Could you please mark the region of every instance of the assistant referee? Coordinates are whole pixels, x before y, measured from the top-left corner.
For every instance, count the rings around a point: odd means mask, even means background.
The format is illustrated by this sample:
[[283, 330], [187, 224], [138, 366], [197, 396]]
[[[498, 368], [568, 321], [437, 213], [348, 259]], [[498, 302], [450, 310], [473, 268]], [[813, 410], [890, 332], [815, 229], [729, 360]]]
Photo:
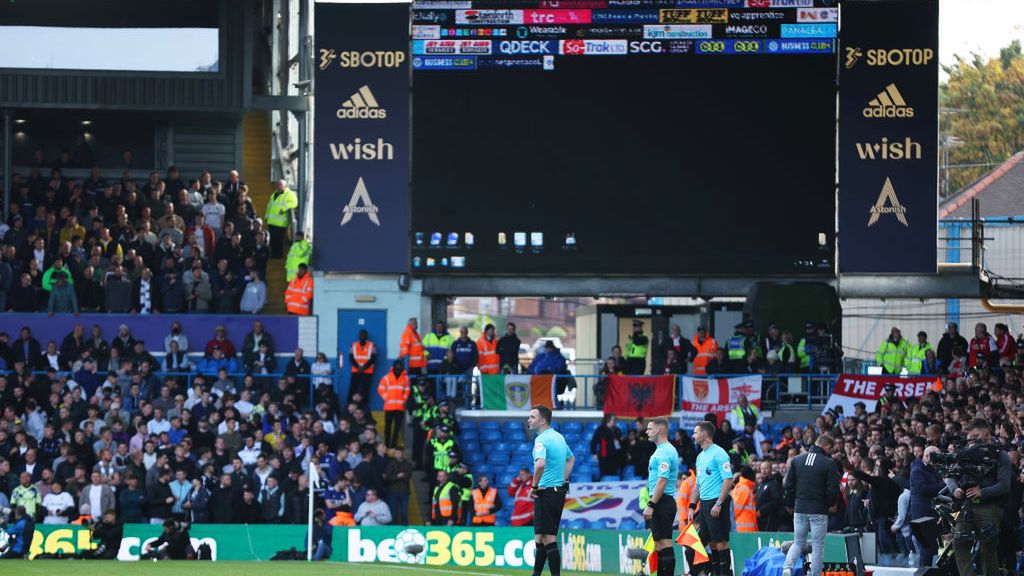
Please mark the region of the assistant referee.
[[560, 554], [556, 538], [569, 485], [568, 479], [574, 466], [574, 455], [561, 434], [551, 428], [552, 414], [551, 410], [544, 406], [533, 406], [528, 419], [528, 427], [537, 433], [533, 450], [533, 456], [535, 465], [531, 497], [535, 500], [534, 513], [535, 551], [534, 576], [540, 576], [543, 570], [545, 557], [552, 576], [558, 576], [560, 572]]
[[732, 576], [732, 560], [729, 545], [730, 517], [730, 492], [732, 488], [732, 470], [729, 455], [719, 446], [714, 443], [715, 426], [711, 422], [701, 421], [695, 425], [693, 437], [702, 450], [696, 460], [696, 482], [693, 500], [690, 506], [690, 518], [694, 516], [694, 509], [699, 501], [699, 519], [701, 524], [700, 531], [706, 537], [710, 550], [710, 566], [711, 576]]
[[649, 440], [658, 446], [649, 461], [648, 488], [650, 497], [643, 513], [644, 519], [650, 521], [652, 535], [658, 554], [657, 576], [674, 576], [675, 566], [675, 556], [672, 539], [672, 528], [675, 521], [677, 510], [675, 497], [679, 463], [679, 455], [677, 450], [667, 439], [669, 427], [667, 419], [660, 416], [649, 421], [646, 431]]

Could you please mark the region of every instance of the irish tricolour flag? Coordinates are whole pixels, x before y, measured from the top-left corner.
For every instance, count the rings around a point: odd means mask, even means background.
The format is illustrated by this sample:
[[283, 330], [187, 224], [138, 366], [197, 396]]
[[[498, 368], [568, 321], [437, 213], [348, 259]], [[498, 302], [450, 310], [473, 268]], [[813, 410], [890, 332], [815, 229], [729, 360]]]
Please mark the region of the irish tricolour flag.
[[542, 405], [553, 408], [552, 388], [554, 376], [550, 375], [533, 376], [529, 375], [482, 375], [483, 408], [489, 410], [512, 410], [529, 411], [533, 405]]

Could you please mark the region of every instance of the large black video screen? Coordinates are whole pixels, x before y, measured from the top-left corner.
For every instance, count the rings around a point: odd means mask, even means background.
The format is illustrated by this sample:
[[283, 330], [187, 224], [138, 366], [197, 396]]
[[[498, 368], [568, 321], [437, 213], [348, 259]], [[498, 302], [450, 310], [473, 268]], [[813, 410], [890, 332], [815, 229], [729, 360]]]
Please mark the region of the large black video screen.
[[833, 274], [835, 217], [836, 41], [838, 10], [832, 1], [809, 6], [810, 0], [607, 0], [570, 2], [416, 2], [413, 11], [413, 125], [411, 270], [416, 274], [742, 275]]

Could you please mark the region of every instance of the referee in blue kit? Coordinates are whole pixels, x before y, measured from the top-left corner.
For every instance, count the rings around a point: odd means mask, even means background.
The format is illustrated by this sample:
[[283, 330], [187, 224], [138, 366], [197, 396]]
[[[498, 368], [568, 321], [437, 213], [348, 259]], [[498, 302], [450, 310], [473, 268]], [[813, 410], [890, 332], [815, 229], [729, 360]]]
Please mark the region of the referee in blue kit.
[[731, 499], [730, 492], [733, 486], [733, 475], [729, 455], [713, 441], [715, 426], [711, 422], [701, 421], [695, 425], [693, 437], [702, 450], [696, 460], [696, 484], [690, 507], [690, 520], [695, 516], [694, 509], [699, 501], [699, 510], [700, 530], [702, 537], [706, 536], [706, 547], [710, 549], [710, 576], [732, 576], [732, 559], [729, 544]]
[[537, 433], [533, 450], [533, 457], [535, 465], [531, 495], [535, 502], [534, 508], [535, 556], [533, 576], [541, 576], [546, 557], [551, 576], [558, 576], [560, 572], [560, 554], [556, 538], [569, 485], [568, 480], [574, 465], [574, 455], [561, 434], [551, 428], [552, 412], [548, 407], [538, 405], [533, 407], [528, 418], [528, 427]]

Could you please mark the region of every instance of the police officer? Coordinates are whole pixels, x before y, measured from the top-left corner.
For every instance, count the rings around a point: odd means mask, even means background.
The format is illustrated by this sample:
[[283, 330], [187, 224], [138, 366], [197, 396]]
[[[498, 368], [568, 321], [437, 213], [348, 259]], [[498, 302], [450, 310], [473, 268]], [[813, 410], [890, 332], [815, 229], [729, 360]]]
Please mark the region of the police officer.
[[672, 528], [675, 521], [677, 510], [675, 498], [680, 456], [675, 448], [667, 439], [669, 426], [666, 418], [659, 417], [649, 420], [646, 431], [649, 440], [657, 446], [649, 462], [648, 488], [649, 498], [644, 509], [643, 516], [645, 520], [649, 521], [653, 539], [658, 553], [657, 576], [675, 576], [675, 558], [672, 539]]
[[531, 493], [535, 501], [534, 526], [536, 548], [533, 575], [540, 576], [543, 570], [545, 557], [552, 576], [559, 576], [561, 559], [556, 538], [569, 485], [568, 480], [574, 466], [575, 459], [572, 451], [561, 434], [551, 428], [552, 412], [548, 407], [538, 405], [533, 407], [528, 418], [528, 427], [537, 433], [533, 450], [533, 456], [535, 468]]
[[[969, 499], [969, 509], [958, 516], [954, 531], [954, 552], [959, 573], [964, 576], [973, 576], [972, 551], [975, 540], [980, 540], [981, 558], [984, 576], [999, 576], [998, 535], [1011, 483], [1012, 467], [1009, 455], [1004, 451], [998, 450], [997, 466], [983, 478], [980, 486], [960, 488], [955, 480], [947, 479], [947, 485], [952, 488], [956, 499]], [[968, 447], [992, 443], [991, 425], [986, 419], [976, 418], [967, 425]]]
[[833, 443], [831, 436], [822, 433], [808, 452], [795, 457], [791, 460], [784, 483], [786, 506], [794, 511], [793, 519], [795, 531], [793, 544], [787, 554], [783, 567], [782, 576], [791, 576], [793, 567], [805, 549], [809, 532], [811, 548], [811, 571], [809, 576], [820, 576], [822, 571], [825, 537], [828, 521], [828, 513], [832, 510], [839, 496], [839, 474], [835, 463], [827, 454]]
[[643, 322], [640, 320], [633, 320], [633, 332], [629, 337], [625, 350], [624, 356], [625, 362], [623, 368], [624, 373], [630, 375], [643, 375], [646, 371], [646, 360], [649, 343], [648, 337], [643, 334]]
[[[424, 458], [424, 467], [427, 469], [429, 481], [435, 479], [438, 471], [450, 472], [449, 461], [449, 452], [456, 452], [458, 455], [458, 448], [454, 440], [450, 435], [450, 428], [447, 426], [439, 426], [435, 430], [427, 445], [427, 449]], [[433, 483], [430, 488], [433, 489]]]

